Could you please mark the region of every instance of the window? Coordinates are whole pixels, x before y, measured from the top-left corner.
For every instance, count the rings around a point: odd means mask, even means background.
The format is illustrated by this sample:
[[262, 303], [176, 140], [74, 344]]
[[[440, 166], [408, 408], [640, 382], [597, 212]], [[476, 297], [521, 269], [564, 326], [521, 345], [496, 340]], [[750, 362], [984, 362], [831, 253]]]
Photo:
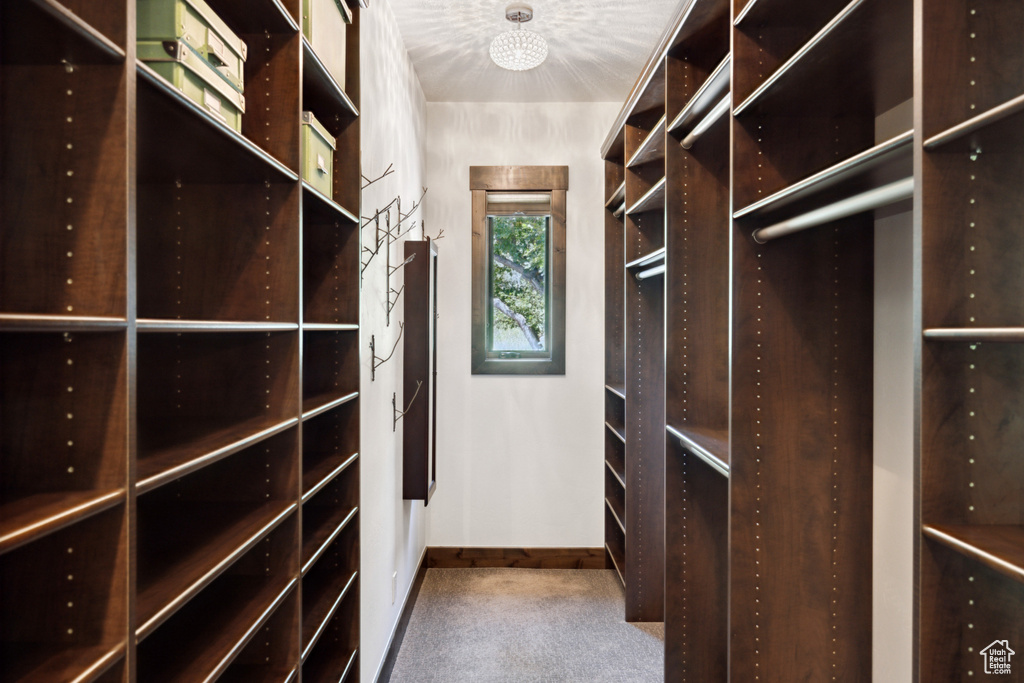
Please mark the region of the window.
[[472, 374], [565, 374], [565, 202], [568, 174], [568, 167], [521, 167], [470, 167], [470, 182], [473, 199], [473, 284]]

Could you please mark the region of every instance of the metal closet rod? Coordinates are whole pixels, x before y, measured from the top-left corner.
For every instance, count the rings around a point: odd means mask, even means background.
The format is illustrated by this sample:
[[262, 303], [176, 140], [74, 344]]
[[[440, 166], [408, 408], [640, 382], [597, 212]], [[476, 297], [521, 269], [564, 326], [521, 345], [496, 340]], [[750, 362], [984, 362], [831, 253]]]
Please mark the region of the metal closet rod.
[[691, 131], [680, 143], [684, 149], [690, 149], [709, 128], [723, 115], [730, 109], [731, 99], [731, 94], [727, 93], [712, 109]]
[[635, 278], [640, 281], [644, 280], [648, 278], [663, 274], [665, 272], [666, 268], [665, 264], [661, 264], [636, 273]]
[[752, 235], [755, 242], [762, 244], [777, 238], [844, 218], [862, 212], [878, 208], [913, 197], [914, 185], [914, 177], [910, 177], [862, 193], [754, 231]]

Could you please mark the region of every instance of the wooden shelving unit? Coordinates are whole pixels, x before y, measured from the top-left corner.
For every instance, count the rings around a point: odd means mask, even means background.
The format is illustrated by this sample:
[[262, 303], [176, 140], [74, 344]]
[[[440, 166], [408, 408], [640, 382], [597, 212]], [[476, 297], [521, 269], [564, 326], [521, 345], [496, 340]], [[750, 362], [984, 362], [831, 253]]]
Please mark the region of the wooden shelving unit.
[[[359, 10], [348, 30], [346, 90], [338, 87], [300, 32], [301, 0], [209, 0], [209, 4], [249, 46], [245, 70], [247, 108], [240, 133], [208, 115], [135, 57], [134, 1], [30, 0], [0, 6], [0, 217], [0, 573], [1, 681], [196, 681], [284, 682], [359, 679], [359, 564]], [[301, 181], [300, 111], [310, 108], [339, 141], [330, 198]]]
[[[656, 442], [664, 465], [661, 487], [664, 540], [665, 680], [726, 681], [868, 679], [871, 675], [872, 385], [873, 337], [874, 210], [909, 211], [915, 186], [916, 123], [887, 138], [876, 139], [877, 120], [914, 97], [914, 2], [867, 0], [684, 0], [636, 84], [602, 150], [607, 166], [606, 299], [623, 285], [625, 297], [611, 300], [625, 317], [608, 316], [608, 343], [625, 357], [626, 450], [618, 457], [613, 393], [606, 389], [606, 543], [612, 560], [624, 566], [629, 618], [631, 535], [636, 529], [631, 497], [637, 454]], [[943, 520], [932, 532], [961, 539], [942, 546], [979, 557], [1004, 576], [1012, 575], [1016, 518], [1009, 529], [986, 534], [948, 529], [963, 520]], [[614, 498], [616, 466], [625, 470], [625, 544], [620, 547]], [[986, 321], [988, 340], [1012, 341], [1021, 318]], [[625, 216], [621, 233], [611, 215], [619, 167], [625, 179]], [[932, 322], [934, 344], [955, 345], [954, 320]], [[937, 172], [953, 196], [967, 181]], [[664, 275], [635, 281], [657, 258]], [[665, 122], [664, 143], [654, 144], [647, 134]], [[950, 679], [946, 670], [921, 680]], [[944, 481], [964, 481], [960, 472]]]
[[1024, 509], [1021, 505], [1024, 469], [1015, 444], [1020, 436], [1024, 374], [1024, 307], [1021, 302], [1024, 236], [1015, 221], [1021, 210], [1017, 179], [1024, 170], [1024, 138], [1021, 133], [1024, 80], [1013, 27], [1024, 21], [1024, 8], [1010, 3], [985, 8], [955, 0], [924, 5], [920, 65], [923, 140], [920, 163], [922, 222], [922, 356], [920, 490], [919, 667], [921, 680], [984, 677], [981, 651], [993, 641], [1007, 639], [1012, 647], [1024, 639], [1020, 614], [1024, 606]]

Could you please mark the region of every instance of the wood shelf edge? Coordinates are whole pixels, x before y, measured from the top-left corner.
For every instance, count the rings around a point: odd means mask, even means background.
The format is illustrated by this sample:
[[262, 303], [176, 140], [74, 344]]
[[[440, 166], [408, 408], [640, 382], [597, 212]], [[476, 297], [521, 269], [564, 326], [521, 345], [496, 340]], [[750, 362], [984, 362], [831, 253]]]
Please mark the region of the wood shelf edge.
[[951, 127], [925, 140], [923, 145], [926, 150], [932, 151], [1009, 117], [1024, 111], [1024, 93], [1010, 100], [1009, 100], [967, 120]]
[[189, 319], [169, 319], [141, 318], [136, 321], [139, 333], [208, 333], [283, 332], [296, 331], [300, 328], [298, 323], [284, 323], [245, 321], [212, 321]]
[[[68, 527], [92, 516], [122, 504], [126, 499], [126, 490], [122, 488], [101, 492], [76, 492], [33, 495], [21, 501], [0, 506], [0, 518], [3, 522], [0, 526], [0, 555], [47, 535]], [[11, 515], [11, 507], [23, 507], [35, 498], [39, 503], [34, 510]], [[15, 520], [13, 528], [6, 528], [12, 520]], [[65, 504], [69, 497], [72, 505]], [[50, 501], [43, 503], [43, 499]], [[24, 521], [17, 521], [20, 517]]]
[[[315, 71], [311, 74], [321, 82], [335, 100], [339, 104], [355, 117], [359, 117], [359, 111], [343, 88], [336, 81], [315, 51], [308, 38], [303, 34], [302, 41], [304, 57], [308, 58], [315, 67]], [[303, 64], [304, 73], [307, 65]]]
[[1024, 526], [1016, 525], [936, 525], [922, 524], [922, 533], [933, 540], [1020, 583], [1024, 583]]
[[714, 453], [685, 432], [667, 424], [666, 430], [670, 435], [680, 442], [680, 445], [686, 450], [696, 456], [710, 466], [718, 473], [727, 478], [730, 476], [730, 464]]
[[302, 184], [304, 195], [316, 200], [324, 207], [338, 214], [346, 220], [352, 223], [359, 224], [359, 219], [347, 209], [310, 184], [307, 180], [303, 179]]
[[615, 510], [610, 500], [605, 496], [605, 501], [607, 509], [610, 511], [617, 524], [624, 535], [626, 534], [625, 526], [623, 521]]
[[[211, 464], [283, 432], [297, 425], [299, 420], [293, 417], [250, 433], [245, 437], [231, 441], [194, 457], [186, 459], [175, 465], [146, 474], [140, 466], [139, 478], [136, 484], [136, 493], [140, 495]], [[263, 419], [260, 418], [223, 430], [205, 438], [211, 438], [219, 433], [234, 434], [248, 425], [256, 426], [263, 423]], [[167, 450], [172, 453], [189, 449], [186, 445]], [[159, 454], [151, 457], [161, 459], [168, 459], [166, 453], [162, 458]], [[140, 465], [147, 459], [140, 459]]]
[[123, 63], [127, 56], [123, 49], [68, 8], [63, 4], [54, 0], [31, 0], [35, 5], [82, 38], [114, 62]]
[[359, 573], [357, 570], [353, 572], [325, 615], [320, 621], [309, 642], [302, 650], [300, 659], [304, 663], [310, 654], [346, 596], [353, 585]]
[[128, 326], [127, 318], [92, 316], [72, 316], [41, 314], [28, 314], [2, 313], [0, 317], [0, 333], [7, 332], [48, 332], [67, 331], [90, 332], [105, 332], [126, 330]]
[[618, 397], [625, 400], [625, 388], [618, 385], [605, 384], [605, 389], [609, 392]]
[[609, 460], [604, 460], [607, 467], [611, 472], [621, 486], [625, 489], [626, 485], [623, 476], [621, 476]]
[[825, 43], [828, 36], [848, 19], [855, 14], [857, 10], [865, 4], [866, 0], [852, 0], [842, 10], [780, 66], [757, 88], [733, 110], [733, 116], [737, 117], [757, 103], [779, 83], [784, 80], [787, 74], [817, 48]]
[[[304, 411], [302, 415], [302, 420], [305, 421], [334, 409], [339, 406], [359, 398], [359, 392], [355, 391], [341, 397], [329, 401], [318, 406]], [[319, 399], [315, 397], [309, 401], [314, 403]]]
[[905, 155], [909, 158], [912, 154], [914, 131], [909, 130], [794, 183], [765, 198], [752, 203], [734, 212], [732, 218], [740, 218], [754, 214], [766, 213], [782, 207], [794, 201], [812, 196], [817, 193], [856, 176], [898, 159]]
[[302, 565], [301, 570], [301, 575], [305, 576], [308, 572], [316, 563], [332, 543], [342, 533], [359, 511], [359, 506], [354, 506], [346, 515], [342, 521], [338, 524]]
[[624, 433], [620, 433], [616, 428], [612, 426], [609, 422], [605, 421], [605, 425], [609, 431], [610, 431], [624, 443], [626, 441]]
[[990, 328], [926, 328], [923, 333], [924, 338], [929, 341], [943, 342], [978, 343], [983, 342], [1006, 343], [1019, 343], [1024, 342], [1024, 327], [994, 327]]
[[622, 181], [613, 193], [605, 203], [605, 208], [610, 209], [614, 206], [622, 202], [625, 194], [625, 181]]
[[[135, 630], [136, 643], [140, 642], [234, 564], [239, 559], [270, 533], [299, 507], [296, 503], [282, 503], [260, 508], [246, 519], [247, 522], [252, 517], [262, 516], [264, 520], [262, 524], [211, 566], [204, 569], [200, 575], [188, 581], [170, 600], [166, 601], [150, 615], [143, 614], [140, 608], [139, 620], [143, 622]], [[167, 578], [157, 582], [159, 584], [171, 579]], [[145, 591], [140, 591], [140, 603]]]
[[662, 176], [652, 187], [631, 206], [624, 212], [628, 215], [633, 215], [662, 208], [664, 207], [664, 200], [666, 185], [666, 177]]
[[615, 557], [615, 553], [611, 549], [608, 543], [605, 543], [604, 546], [609, 558], [611, 559], [614, 569], [621, 583], [625, 588], [625, 580], [624, 575], [618, 564]]
[[356, 452], [347, 458], [347, 459], [318, 481], [307, 491], [302, 494], [302, 502], [304, 503], [313, 497], [318, 492], [330, 483], [353, 463], [358, 459], [360, 453]]
[[674, 133], [691, 121], [695, 122], [700, 114], [710, 111], [714, 106], [729, 90], [731, 83], [731, 52], [727, 54], [694, 94], [668, 127], [668, 131]]
[[626, 163], [626, 167], [629, 168], [659, 160], [664, 158], [665, 148], [666, 117], [664, 113], [645, 138], [631, 157]]

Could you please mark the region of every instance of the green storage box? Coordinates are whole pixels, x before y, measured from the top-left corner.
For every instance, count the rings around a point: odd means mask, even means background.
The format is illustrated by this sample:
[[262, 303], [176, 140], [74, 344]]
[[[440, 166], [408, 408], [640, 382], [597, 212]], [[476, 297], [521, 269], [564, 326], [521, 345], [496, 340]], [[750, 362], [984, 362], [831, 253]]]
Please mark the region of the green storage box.
[[317, 55], [338, 84], [344, 91], [345, 85], [346, 57], [346, 25], [352, 22], [352, 13], [343, 0], [303, 0], [303, 34], [309, 41]]
[[333, 172], [333, 158], [336, 147], [335, 139], [312, 114], [312, 112], [304, 111], [302, 117], [303, 177], [314, 187], [329, 198], [333, 198], [332, 190]]
[[143, 42], [137, 44], [137, 57], [185, 95], [216, 118], [240, 132], [242, 127], [242, 115], [245, 110], [245, 100], [243, 95], [232, 87], [222, 74], [183, 41]]
[[246, 45], [203, 0], [137, 0], [137, 39], [141, 42], [160, 42], [182, 40], [209, 62], [240, 92], [244, 92], [244, 65], [247, 55]]

